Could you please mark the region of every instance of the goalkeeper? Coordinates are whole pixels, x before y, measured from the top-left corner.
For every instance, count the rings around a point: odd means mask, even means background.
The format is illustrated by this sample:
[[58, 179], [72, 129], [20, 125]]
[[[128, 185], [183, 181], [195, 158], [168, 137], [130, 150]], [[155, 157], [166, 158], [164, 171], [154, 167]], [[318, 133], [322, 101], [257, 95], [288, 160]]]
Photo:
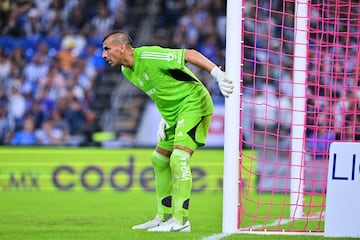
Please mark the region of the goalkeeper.
[[213, 105], [211, 97], [207, 89], [195, 75], [185, 66], [187, 62], [207, 71], [218, 83], [221, 92], [226, 98], [233, 92], [233, 84], [215, 64], [196, 50], [162, 48], [158, 46], [146, 46], [133, 48], [131, 38], [125, 33], [121, 31], [114, 31], [105, 36], [103, 40], [103, 51], [102, 56], [110, 66], [121, 66], [122, 73], [130, 82], [143, 91], [154, 101], [162, 117], [158, 130], [158, 143], [151, 157], [151, 161], [155, 171], [155, 185], [157, 201], [157, 213], [154, 219], [139, 225], [133, 226], [133, 229], [146, 229], [150, 231], [168, 232], [173, 231], [190, 232], [189, 211], [190, 196], [192, 185], [192, 179], [190, 165], [190, 160], [193, 153], [199, 146], [204, 146], [213, 112]]

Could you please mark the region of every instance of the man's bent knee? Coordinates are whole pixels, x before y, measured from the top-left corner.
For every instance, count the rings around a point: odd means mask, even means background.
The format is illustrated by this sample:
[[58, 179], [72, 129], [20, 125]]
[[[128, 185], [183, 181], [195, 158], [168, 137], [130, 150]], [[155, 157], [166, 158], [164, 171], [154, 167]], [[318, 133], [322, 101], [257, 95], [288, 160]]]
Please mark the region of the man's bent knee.
[[154, 151], [151, 157], [151, 161], [154, 168], [160, 168], [158, 169], [164, 168], [168, 166], [169, 166], [170, 158], [156, 151]]

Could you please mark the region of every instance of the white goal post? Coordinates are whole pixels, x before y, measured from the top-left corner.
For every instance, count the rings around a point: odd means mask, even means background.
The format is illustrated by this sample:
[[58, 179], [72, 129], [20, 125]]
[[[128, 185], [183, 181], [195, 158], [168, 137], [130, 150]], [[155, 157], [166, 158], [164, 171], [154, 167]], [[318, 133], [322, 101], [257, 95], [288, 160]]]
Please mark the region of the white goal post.
[[223, 197], [223, 224], [222, 229], [223, 233], [233, 233], [237, 231], [238, 227], [238, 217], [239, 181], [239, 138], [240, 116], [238, 109], [240, 109], [240, 93], [241, 71], [241, 60], [242, 22], [242, 10], [243, 12], [242, 0], [227, 0], [226, 37], [226, 57], [225, 61], [226, 67], [226, 73], [234, 82], [235, 89], [233, 93], [230, 97], [225, 99], [225, 115], [224, 138], [224, 164]]

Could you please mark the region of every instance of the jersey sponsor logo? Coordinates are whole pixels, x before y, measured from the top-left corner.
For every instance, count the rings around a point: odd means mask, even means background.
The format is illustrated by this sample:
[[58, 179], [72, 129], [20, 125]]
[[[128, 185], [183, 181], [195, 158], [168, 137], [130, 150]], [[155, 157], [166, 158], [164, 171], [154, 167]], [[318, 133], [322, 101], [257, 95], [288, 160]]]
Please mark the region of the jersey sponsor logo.
[[183, 136], [183, 134], [184, 133], [180, 132], [176, 135], [179, 137]]
[[169, 62], [170, 61], [174, 60], [176, 57], [174, 53], [166, 53], [148, 52], [142, 52], [140, 56], [140, 59], [144, 59], [161, 60], [165, 60]]

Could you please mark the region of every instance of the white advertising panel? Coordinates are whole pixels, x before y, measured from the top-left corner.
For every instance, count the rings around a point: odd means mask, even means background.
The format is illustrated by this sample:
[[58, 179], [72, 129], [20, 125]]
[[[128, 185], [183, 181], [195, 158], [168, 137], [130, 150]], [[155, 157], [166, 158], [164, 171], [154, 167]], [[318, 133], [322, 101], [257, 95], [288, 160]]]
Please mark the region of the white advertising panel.
[[360, 237], [360, 222], [359, 218], [360, 214], [360, 143], [350, 142], [335, 142], [331, 144], [330, 149], [327, 186], [326, 211], [325, 220], [325, 237]]

